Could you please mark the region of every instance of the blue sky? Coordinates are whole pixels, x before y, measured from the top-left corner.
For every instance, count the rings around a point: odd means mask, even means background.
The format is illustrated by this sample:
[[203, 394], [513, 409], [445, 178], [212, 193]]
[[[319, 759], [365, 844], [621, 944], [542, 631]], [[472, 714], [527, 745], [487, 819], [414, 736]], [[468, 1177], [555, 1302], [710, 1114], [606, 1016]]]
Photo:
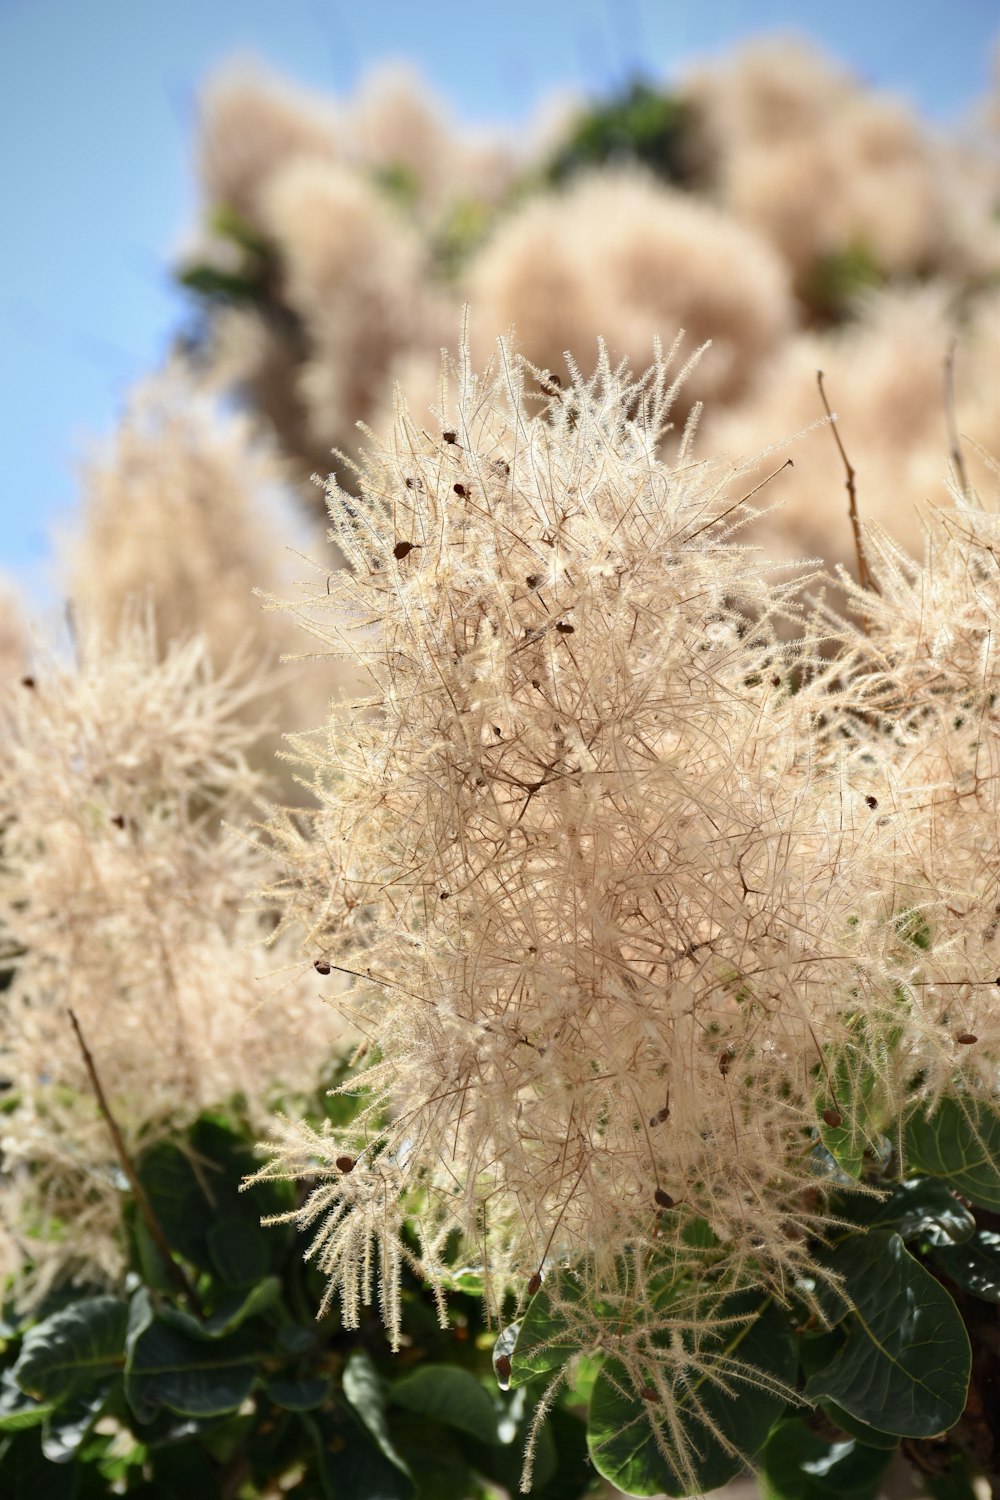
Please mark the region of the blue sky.
[[842, 0], [838, 3], [728, 2], [718, 0], [506, 0], [503, 5], [386, 0], [359, 5], [322, 0], [0, 0], [0, 179], [5, 225], [0, 241], [0, 566], [22, 579], [30, 593], [45, 594], [50, 526], [75, 503], [75, 466], [92, 441], [109, 431], [129, 386], [160, 359], [185, 310], [171, 283], [171, 254], [197, 209], [190, 155], [195, 97], [204, 75], [234, 52], [250, 53], [304, 82], [336, 92], [349, 92], [365, 69], [386, 58], [407, 58], [419, 68], [460, 120], [511, 122], [525, 119], [546, 91], [561, 85], [600, 93], [638, 73], [667, 76], [691, 58], [723, 50], [750, 34], [791, 28], [812, 36], [871, 83], [903, 93], [930, 119], [956, 121], [986, 89], [1000, 12], [993, 0]]

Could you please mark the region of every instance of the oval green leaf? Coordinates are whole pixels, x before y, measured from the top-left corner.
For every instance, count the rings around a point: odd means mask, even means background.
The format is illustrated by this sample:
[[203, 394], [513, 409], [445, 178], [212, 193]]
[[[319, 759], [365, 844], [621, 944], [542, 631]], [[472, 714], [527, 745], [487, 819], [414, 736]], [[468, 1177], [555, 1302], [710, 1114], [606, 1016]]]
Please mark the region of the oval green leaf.
[[392, 1404], [431, 1418], [489, 1444], [498, 1442], [497, 1413], [493, 1402], [484, 1388], [470, 1372], [453, 1366], [428, 1364], [418, 1368], [394, 1384], [389, 1391], [389, 1399]]
[[766, 1500], [874, 1500], [879, 1493], [881, 1482], [893, 1458], [893, 1450], [868, 1447], [853, 1438], [830, 1441], [813, 1432], [800, 1416], [778, 1424], [769, 1435], [762, 1454], [762, 1478]]
[[[619, 1359], [608, 1358], [595, 1382], [588, 1417], [588, 1449], [599, 1472], [626, 1494], [684, 1496], [720, 1487], [742, 1470], [760, 1448], [773, 1422], [784, 1409], [797, 1367], [795, 1343], [786, 1315], [770, 1300], [743, 1294], [728, 1298], [708, 1314], [716, 1319], [739, 1318], [752, 1311], [752, 1318], [700, 1336], [698, 1358], [702, 1372], [674, 1385], [671, 1411], [661, 1399], [649, 1399], [656, 1381], [650, 1361], [649, 1385], [639, 1387]], [[709, 1359], [716, 1370], [712, 1377], [704, 1370]]]
[[932, 1259], [958, 1287], [983, 1301], [1000, 1305], [1000, 1234], [992, 1231], [980, 1230], [964, 1244], [935, 1246], [931, 1252]]
[[[969, 1239], [975, 1231], [976, 1219], [941, 1179], [922, 1177], [901, 1183], [891, 1195], [862, 1218], [872, 1227], [895, 1230], [905, 1242], [917, 1240], [932, 1244], [960, 1243]], [[867, 1207], [872, 1201], [867, 1198], [864, 1203]]]
[[1000, 1210], [1000, 1108], [986, 1101], [967, 1096], [962, 1098], [944, 1097], [932, 1112], [916, 1114], [907, 1122], [904, 1145], [907, 1172], [946, 1179], [949, 1187], [983, 1208]]
[[830, 1252], [828, 1265], [844, 1277], [844, 1291], [853, 1308], [842, 1325], [847, 1336], [825, 1368], [811, 1372], [804, 1391], [809, 1401], [827, 1397], [853, 1416], [886, 1433], [924, 1438], [947, 1430], [956, 1422], [964, 1409], [971, 1365], [970, 1343], [962, 1320], [946, 1290], [907, 1252], [898, 1234], [874, 1231], [864, 1235], [851, 1235]]
[[355, 1349], [350, 1355], [343, 1370], [342, 1383], [345, 1397], [383, 1454], [392, 1465], [408, 1473], [407, 1467], [392, 1443], [385, 1411], [385, 1397], [383, 1383], [369, 1355], [362, 1349]]
[[574, 1311], [580, 1307], [584, 1295], [581, 1280], [572, 1270], [563, 1268], [552, 1273], [532, 1298], [520, 1323], [511, 1356], [510, 1388], [515, 1388], [561, 1369], [572, 1356], [581, 1352], [584, 1335], [574, 1329]]
[[261, 1359], [268, 1351], [259, 1349], [256, 1334], [251, 1327], [243, 1327], [227, 1337], [214, 1340], [196, 1339], [154, 1315], [146, 1292], [141, 1291], [134, 1297], [126, 1342], [125, 1395], [139, 1422], [150, 1422], [163, 1407], [184, 1416], [209, 1417], [236, 1411], [253, 1389]]
[[38, 1400], [56, 1402], [63, 1400], [72, 1393], [119, 1372], [124, 1364], [124, 1345], [129, 1305], [116, 1297], [100, 1296], [81, 1300], [69, 1305], [29, 1330], [23, 1341], [12, 1375], [21, 1390]]

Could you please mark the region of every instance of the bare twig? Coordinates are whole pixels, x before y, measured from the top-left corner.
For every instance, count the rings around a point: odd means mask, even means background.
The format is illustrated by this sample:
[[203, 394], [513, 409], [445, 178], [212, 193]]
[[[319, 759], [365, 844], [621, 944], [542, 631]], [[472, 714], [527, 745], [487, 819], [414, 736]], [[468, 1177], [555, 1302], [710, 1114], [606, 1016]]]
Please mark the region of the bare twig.
[[945, 415], [949, 439], [950, 457], [957, 476], [963, 497], [968, 499], [970, 492], [968, 479], [961, 450], [955, 410], [955, 365], [956, 341], [953, 337], [949, 344], [944, 364], [944, 399]]
[[855, 543], [858, 565], [859, 581], [863, 589], [876, 593], [881, 592], [871, 573], [865, 553], [861, 525], [858, 511], [855, 481], [856, 473], [849, 460], [840, 437], [836, 419], [829, 405], [823, 383], [823, 371], [817, 370], [817, 384], [826, 414], [830, 422], [837, 447], [845, 469], [846, 485], [849, 501], [849, 512]]
[[753, 488], [703, 525], [682, 540], [685, 545], [689, 543], [710, 527], [715, 525], [762, 490], [772, 480], [785, 469], [794, 466], [793, 460], [789, 457], [776, 469], [768, 475]]
[[100, 1112], [110, 1132], [119, 1162], [131, 1189], [138, 1209], [171, 1277], [198, 1317], [203, 1319], [204, 1313], [196, 1291], [184, 1269], [174, 1258], [169, 1242], [134, 1168], [119, 1127], [112, 1114], [91, 1053], [76, 1014], [70, 1006], [66, 1008], [73, 1027]]

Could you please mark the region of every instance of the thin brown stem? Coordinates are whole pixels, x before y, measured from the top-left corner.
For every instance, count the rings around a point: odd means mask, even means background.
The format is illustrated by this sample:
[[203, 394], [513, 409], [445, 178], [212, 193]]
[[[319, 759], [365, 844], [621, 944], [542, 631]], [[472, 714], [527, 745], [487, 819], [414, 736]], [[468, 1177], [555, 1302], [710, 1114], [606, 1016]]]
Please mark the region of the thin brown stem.
[[955, 400], [955, 367], [956, 339], [950, 341], [944, 364], [944, 399], [945, 415], [949, 439], [949, 447], [950, 457], [964, 498], [969, 499], [970, 487], [961, 449], [956, 419]]
[[877, 594], [881, 592], [871, 573], [865, 552], [861, 525], [857, 506], [856, 483], [856, 472], [850, 462], [840, 436], [837, 421], [829, 405], [823, 383], [823, 371], [817, 370], [817, 382], [819, 391], [845, 471], [847, 489], [849, 501], [849, 514], [855, 541], [859, 580], [862, 588]]
[[196, 1291], [183, 1267], [175, 1260], [169, 1242], [135, 1170], [120, 1129], [111, 1111], [93, 1058], [74, 1010], [67, 1006], [69, 1018], [73, 1027], [99, 1110], [109, 1130], [120, 1165], [132, 1191], [138, 1209], [171, 1277], [198, 1317], [203, 1319], [204, 1313]]
[[711, 526], [715, 525], [758, 493], [779, 474], [789, 467], [794, 467], [793, 459], [788, 458], [777, 468], [752, 489], [692, 533], [683, 539], [683, 544], [687, 545]]

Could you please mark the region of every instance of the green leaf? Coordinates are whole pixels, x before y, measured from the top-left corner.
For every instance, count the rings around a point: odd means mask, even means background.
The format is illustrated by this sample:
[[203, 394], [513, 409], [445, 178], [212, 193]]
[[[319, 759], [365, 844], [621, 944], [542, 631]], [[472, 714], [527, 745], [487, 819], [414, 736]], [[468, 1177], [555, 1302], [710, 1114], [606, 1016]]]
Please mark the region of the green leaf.
[[393, 1432], [394, 1440], [406, 1462], [420, 1500], [486, 1500], [472, 1468], [472, 1461], [467, 1450], [477, 1446], [471, 1438], [426, 1417], [400, 1409], [393, 1416]]
[[20, 1389], [39, 1400], [57, 1402], [103, 1378], [111, 1377], [122, 1369], [124, 1362], [124, 1342], [128, 1317], [128, 1305], [120, 1299], [109, 1296], [80, 1299], [31, 1328], [25, 1336], [12, 1374]]
[[943, 1098], [932, 1112], [915, 1114], [907, 1123], [905, 1133], [905, 1155], [907, 1171], [945, 1179], [951, 1189], [984, 1208], [1000, 1211], [1000, 1108], [972, 1096]]
[[832, 1401], [824, 1398], [819, 1404], [830, 1420], [848, 1436], [854, 1438], [867, 1447], [889, 1450], [898, 1448], [900, 1439], [898, 1435], [885, 1433], [856, 1418]]
[[579, 1357], [568, 1376], [564, 1386], [565, 1402], [568, 1407], [585, 1406], [589, 1404], [593, 1389], [603, 1361], [601, 1356], [584, 1355]]
[[267, 1274], [270, 1262], [269, 1252], [262, 1229], [255, 1225], [248, 1225], [245, 1217], [230, 1216], [214, 1224], [208, 1231], [207, 1243], [210, 1256], [221, 1277], [232, 1286], [243, 1287], [257, 1282]]
[[263, 257], [270, 253], [270, 244], [237, 210], [226, 204], [218, 204], [213, 207], [208, 217], [208, 223], [211, 231], [220, 236], [229, 239], [251, 254]]
[[176, 1283], [171, 1275], [167, 1261], [160, 1248], [151, 1234], [143, 1217], [135, 1212], [134, 1200], [125, 1204], [124, 1217], [130, 1229], [135, 1248], [134, 1267], [143, 1283], [148, 1287], [166, 1296], [176, 1296]]
[[[859, 1024], [856, 1038], [845, 1045], [827, 1077], [825, 1073], [816, 1102], [821, 1142], [842, 1170], [855, 1180], [861, 1176], [866, 1152], [878, 1157], [884, 1149], [883, 1129], [886, 1111], [885, 1089], [881, 1080], [887, 1065], [887, 1048], [885, 1040], [873, 1027]], [[834, 1103], [842, 1123], [829, 1125], [823, 1115]]]
[[720, 1243], [718, 1238], [707, 1221], [699, 1216], [690, 1216], [685, 1220], [681, 1232], [681, 1242], [690, 1248], [707, 1250], [717, 1248]]
[[[162, 1141], [145, 1153], [138, 1163], [139, 1178], [171, 1248], [193, 1264], [208, 1269], [211, 1263], [207, 1237], [214, 1221], [213, 1208], [186, 1154], [172, 1141]], [[137, 1224], [136, 1231], [142, 1253], [143, 1237]], [[158, 1257], [158, 1246], [153, 1248]]]
[[928, 1176], [901, 1183], [890, 1196], [865, 1216], [863, 1222], [880, 1229], [893, 1229], [904, 1241], [921, 1240], [932, 1244], [947, 1243], [960, 1243], [969, 1239], [976, 1227], [975, 1218], [943, 1181]]
[[492, 1352], [492, 1361], [495, 1375], [501, 1390], [507, 1392], [511, 1387], [511, 1360], [521, 1325], [520, 1319], [502, 1329], [494, 1345]]
[[47, 1460], [53, 1463], [68, 1462], [77, 1452], [106, 1403], [112, 1381], [106, 1380], [89, 1383], [64, 1399], [45, 1420], [42, 1432], [42, 1450]]
[[385, 1399], [382, 1382], [370, 1358], [364, 1351], [356, 1348], [349, 1357], [345, 1366], [342, 1379], [344, 1395], [383, 1454], [392, 1464], [408, 1473], [407, 1467], [392, 1444], [385, 1412]]
[[930, 1252], [934, 1262], [960, 1288], [983, 1301], [1000, 1304], [1000, 1233], [979, 1229], [968, 1242], [956, 1245], [936, 1245]]
[[[768, 1299], [745, 1293], [729, 1296], [705, 1315], [718, 1325], [699, 1333], [697, 1361], [684, 1380], [674, 1381], [667, 1401], [648, 1398], [656, 1388], [655, 1353], [638, 1384], [619, 1359], [608, 1357], [595, 1383], [588, 1416], [588, 1449], [599, 1472], [627, 1494], [680, 1496], [719, 1487], [735, 1476], [756, 1453], [787, 1400], [780, 1387], [789, 1387], [795, 1380], [797, 1363], [794, 1339], [786, 1315]], [[679, 1335], [690, 1350], [690, 1332]]]
[[[530, 1494], [538, 1500], [575, 1500], [594, 1491], [594, 1475], [587, 1448], [586, 1423], [573, 1413], [557, 1405], [546, 1416], [543, 1431], [555, 1449], [552, 1461], [548, 1460], [545, 1448], [540, 1440], [535, 1463], [535, 1479]], [[510, 1493], [518, 1493], [514, 1485]]]
[[485, 1277], [481, 1270], [469, 1267], [464, 1267], [447, 1273], [443, 1279], [444, 1284], [448, 1290], [472, 1296], [481, 1297], [485, 1296]]
[[39, 1402], [22, 1391], [15, 1381], [11, 1370], [4, 1370], [0, 1376], [0, 1433], [20, 1431], [41, 1424], [54, 1407], [53, 1402]]
[[439, 1364], [424, 1364], [405, 1376], [391, 1387], [389, 1398], [392, 1404], [434, 1419], [487, 1443], [498, 1442], [496, 1409], [486, 1390], [470, 1372], [454, 1366]]
[[75, 1500], [80, 1469], [76, 1464], [51, 1464], [42, 1453], [39, 1430], [12, 1434], [0, 1442], [0, 1492], [5, 1500]]
[[139, 1422], [149, 1422], [163, 1406], [181, 1415], [205, 1418], [236, 1411], [252, 1390], [263, 1353], [258, 1347], [258, 1336], [252, 1328], [244, 1327], [229, 1336], [213, 1340], [196, 1339], [153, 1314], [147, 1291], [141, 1290], [133, 1300], [126, 1346], [125, 1395]]
[[[224, 1258], [240, 1223], [248, 1240], [256, 1240], [267, 1256], [269, 1268], [284, 1249], [281, 1233], [261, 1231], [260, 1217], [282, 1212], [289, 1204], [285, 1183], [264, 1183], [243, 1194], [240, 1189], [244, 1179], [260, 1165], [248, 1142], [217, 1116], [204, 1114], [193, 1124], [185, 1140], [185, 1149], [173, 1141], [161, 1141], [142, 1156], [138, 1164], [139, 1177], [172, 1249], [200, 1269], [225, 1274], [212, 1250]], [[217, 1234], [221, 1225], [227, 1226], [223, 1234]]]
[[301, 1415], [299, 1419], [312, 1437], [316, 1458], [316, 1473], [323, 1495], [329, 1500], [355, 1500], [413, 1500], [414, 1485], [406, 1473], [388, 1460], [376, 1445], [352, 1409], [346, 1406]]
[[[816, 1333], [800, 1334], [798, 1347], [799, 1361], [806, 1377], [826, 1367], [844, 1345], [845, 1338], [841, 1327]], [[848, 1309], [846, 1303], [844, 1317]]]
[[559, 183], [581, 170], [601, 165], [637, 162], [667, 183], [685, 183], [691, 178], [692, 164], [688, 157], [687, 144], [692, 118], [690, 107], [684, 100], [667, 94], [637, 79], [615, 96], [594, 106], [572, 123], [567, 137], [557, 150], [546, 170], [548, 180]]
[[532, 1298], [518, 1327], [515, 1341], [509, 1355], [511, 1361], [510, 1388], [516, 1388], [562, 1368], [573, 1355], [582, 1351], [582, 1335], [574, 1326], [576, 1310], [581, 1308], [584, 1296], [583, 1285], [578, 1275], [570, 1269], [561, 1269], [552, 1273]]
[[254, 1317], [270, 1309], [280, 1298], [282, 1289], [281, 1282], [275, 1277], [266, 1277], [246, 1293], [236, 1293], [224, 1299], [213, 1314], [201, 1319], [183, 1309], [167, 1305], [163, 1306], [159, 1317], [194, 1340], [212, 1340], [226, 1337]]
[[218, 298], [236, 302], [258, 301], [263, 293], [257, 277], [227, 270], [207, 264], [190, 265], [178, 273], [178, 282], [190, 290], [208, 298]]
[[854, 1439], [830, 1441], [813, 1432], [801, 1416], [777, 1424], [770, 1433], [762, 1454], [762, 1475], [766, 1500], [876, 1500], [883, 1477], [893, 1459], [893, 1451], [867, 1447]]
[[283, 1353], [300, 1354], [310, 1351], [316, 1341], [317, 1333], [315, 1326], [309, 1328], [291, 1322], [282, 1324], [276, 1334], [278, 1347]]
[[[595, 1475], [587, 1450], [585, 1421], [559, 1403], [548, 1410], [537, 1434], [529, 1495], [532, 1500], [580, 1500], [594, 1491]], [[462, 1447], [477, 1474], [499, 1486], [511, 1497], [518, 1496], [525, 1446], [537, 1408], [523, 1389], [510, 1402], [508, 1419], [517, 1421], [512, 1439], [495, 1445], [484, 1445], [468, 1440]], [[460, 1500], [466, 1500], [467, 1491], [461, 1493]]]
[[330, 1380], [325, 1377], [303, 1377], [298, 1379], [276, 1378], [267, 1382], [265, 1386], [265, 1393], [274, 1404], [288, 1411], [310, 1411], [322, 1406], [330, 1394]]
[[844, 1277], [844, 1291], [853, 1306], [843, 1325], [847, 1336], [825, 1369], [813, 1371], [807, 1382], [804, 1393], [809, 1401], [829, 1397], [851, 1415], [888, 1433], [917, 1437], [931, 1436], [952, 1426], [964, 1408], [971, 1366], [970, 1344], [962, 1319], [947, 1292], [906, 1250], [898, 1234], [874, 1230], [866, 1235], [850, 1236], [829, 1253], [829, 1266]]

